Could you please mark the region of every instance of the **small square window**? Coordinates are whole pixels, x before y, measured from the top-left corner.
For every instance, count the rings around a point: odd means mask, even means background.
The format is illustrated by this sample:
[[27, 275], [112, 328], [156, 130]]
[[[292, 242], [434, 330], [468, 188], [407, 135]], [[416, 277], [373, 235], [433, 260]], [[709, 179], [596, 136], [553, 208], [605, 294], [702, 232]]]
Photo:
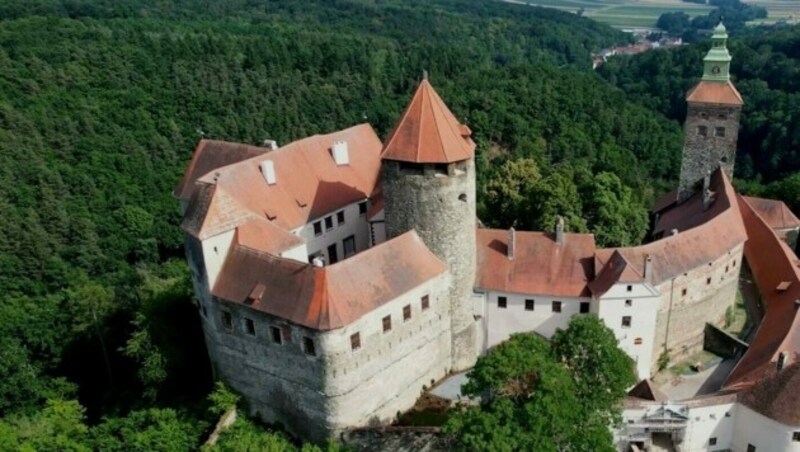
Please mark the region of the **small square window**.
[[304, 351], [307, 354], [311, 356], [316, 356], [315, 345], [315, 344], [312, 338], [308, 337], [304, 337], [303, 345]]
[[563, 312], [562, 311], [562, 302], [560, 301], [553, 301], [552, 304], [552, 312], [557, 313]]
[[718, 137], [725, 137], [725, 128], [721, 127], [716, 127], [715, 130], [715, 136]]
[[697, 129], [697, 135], [702, 136], [707, 136], [708, 134], [708, 130], [706, 126], [698, 126]]
[[384, 317], [383, 316], [382, 322], [383, 332], [385, 333], [391, 331], [392, 327], [391, 316], [389, 315]]
[[534, 309], [534, 300], [532, 299], [526, 299], [525, 302], [525, 310], [529, 311], [533, 311]]
[[223, 325], [227, 330], [231, 330], [233, 329], [232, 316], [230, 312], [224, 311], [222, 313], [222, 321]]
[[292, 334], [291, 327], [288, 325], [282, 325], [281, 328], [282, 337], [283, 343], [291, 343], [292, 341]]
[[708, 277], [706, 281], [707, 285], [710, 285], [712, 281], [712, 278], [710, 277]]
[[328, 230], [332, 229], [333, 227], [333, 216], [329, 216], [324, 219], [325, 223], [325, 229]]
[[409, 305], [407, 305], [403, 307], [403, 317], [404, 321], [408, 321], [411, 317], [411, 306]]
[[345, 222], [345, 213], [344, 211], [341, 211], [337, 212], [337, 224], [339, 225], [343, 225]]
[[245, 327], [247, 334], [252, 335], [250, 336], [255, 336], [256, 332], [255, 331], [255, 325], [253, 320], [248, 318], [245, 318]]
[[421, 308], [423, 311], [428, 309], [429, 307], [429, 295], [424, 295], [421, 299]]
[[623, 328], [629, 328], [631, 325], [631, 316], [624, 316], [623, 315], [621, 324]]
[[687, 288], [683, 288], [681, 291], [681, 295], [684, 296], [686, 296], [688, 291]]
[[628, 292], [632, 292], [633, 286], [631, 285], [627, 285], [626, 290]]
[[625, 306], [627, 307], [631, 307], [632, 305], [632, 299], [626, 299], [625, 302]]
[[634, 339], [634, 344], [637, 345], [641, 345], [643, 343], [643, 339], [640, 337], [638, 337]]
[[713, 446], [717, 444], [717, 439], [716, 437], [713, 437], [709, 438], [709, 445], [712, 446]]
[[800, 431], [794, 431], [792, 435], [792, 441], [796, 442], [800, 442]]
[[590, 303], [588, 302], [581, 302], [580, 305], [580, 313], [589, 313], [590, 311]]
[[318, 221], [313, 223], [314, 235], [317, 236], [321, 235], [322, 233], [322, 226], [321, 221]]
[[354, 351], [357, 350], [361, 348], [360, 333], [355, 333], [350, 336], [351, 345], [351, 349]]
[[507, 298], [503, 296], [499, 296], [497, 300], [497, 304], [498, 308], [503, 308], [503, 309], [507, 308]]
[[273, 343], [279, 344], [283, 344], [280, 327], [279, 328], [275, 326], [270, 326], [270, 335]]
[[750, 444], [748, 444], [747, 447], [747, 452], [756, 452], [756, 447], [754, 445]]
[[729, 266], [727, 266], [726, 265], [725, 270], [726, 273], [729, 272]]
[[358, 203], [359, 213], [359, 215], [366, 215], [367, 211], [367, 202], [365, 201]]

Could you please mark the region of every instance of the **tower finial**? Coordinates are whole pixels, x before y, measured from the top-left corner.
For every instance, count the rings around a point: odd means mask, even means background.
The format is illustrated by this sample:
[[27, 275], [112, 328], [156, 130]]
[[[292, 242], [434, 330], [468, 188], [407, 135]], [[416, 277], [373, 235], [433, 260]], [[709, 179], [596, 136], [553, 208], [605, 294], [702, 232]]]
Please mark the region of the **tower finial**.
[[428, 74], [427, 70], [423, 70], [422, 77], [423, 82], [428, 80]]

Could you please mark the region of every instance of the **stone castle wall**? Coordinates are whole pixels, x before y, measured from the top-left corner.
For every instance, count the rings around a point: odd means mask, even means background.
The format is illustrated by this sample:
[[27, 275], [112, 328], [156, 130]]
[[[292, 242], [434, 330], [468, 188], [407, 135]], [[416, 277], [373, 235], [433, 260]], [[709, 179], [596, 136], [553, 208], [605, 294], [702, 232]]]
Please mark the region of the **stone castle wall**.
[[675, 361], [702, 350], [705, 324], [710, 323], [719, 326], [723, 324], [726, 310], [735, 303], [742, 260], [743, 245], [741, 244], [711, 262], [703, 264], [681, 275], [663, 282], [657, 288], [661, 294], [657, 316], [652, 368], [653, 373], [658, 369], [657, 363], [666, 345], [671, 361]]
[[474, 161], [469, 160], [446, 165], [412, 164], [390, 161], [383, 161], [381, 176], [385, 210], [385, 217], [387, 237], [391, 238], [414, 228], [432, 252], [445, 262], [453, 278], [450, 292], [453, 370], [461, 370], [471, 367], [477, 358], [480, 341], [480, 330], [473, 314], [472, 297], [476, 267], [476, 242], [475, 238], [476, 222], [475, 198], [476, 194]]
[[[706, 174], [713, 172], [720, 165], [732, 181], [739, 127], [740, 107], [710, 104], [690, 103], [688, 109], [684, 127], [685, 142], [684, 143], [678, 195], [679, 203], [689, 198], [702, 182]], [[718, 136], [718, 128], [724, 130], [723, 136]], [[705, 136], [698, 131], [701, 127], [705, 128]]]

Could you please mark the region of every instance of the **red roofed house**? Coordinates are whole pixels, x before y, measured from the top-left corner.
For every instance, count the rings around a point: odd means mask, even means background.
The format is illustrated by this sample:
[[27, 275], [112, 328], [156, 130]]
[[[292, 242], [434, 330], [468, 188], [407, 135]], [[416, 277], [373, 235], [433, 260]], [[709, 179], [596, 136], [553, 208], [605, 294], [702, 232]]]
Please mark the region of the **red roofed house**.
[[261, 147], [202, 139], [176, 192], [184, 212], [187, 253], [207, 346], [215, 375], [245, 397], [252, 412], [303, 437], [320, 440], [351, 428], [388, 423], [414, 404], [423, 389], [454, 371], [469, 369], [480, 354], [520, 331], [550, 336], [577, 315], [597, 315], [615, 334], [621, 348], [633, 359], [639, 378], [648, 379], [657, 369], [660, 358], [674, 360], [702, 349], [706, 324], [719, 325], [735, 299], [739, 272], [745, 258], [764, 299], [766, 314], [724, 384], [705, 395], [673, 401], [647, 380], [634, 388], [625, 403], [625, 423], [614, 431], [620, 450], [650, 446], [656, 433], [683, 450], [800, 450], [800, 423], [795, 395], [800, 393], [800, 272], [796, 256], [778, 237], [795, 235], [800, 223], [782, 202], [738, 196], [730, 183], [742, 100], [729, 78], [724, 26], [716, 28], [702, 81], [690, 92], [681, 181], [677, 192], [657, 202], [653, 242], [633, 247], [596, 249], [593, 235], [565, 232], [561, 221], [552, 233], [477, 228], [474, 144], [469, 127], [459, 122], [425, 77], [384, 145], [367, 123], [279, 146]]

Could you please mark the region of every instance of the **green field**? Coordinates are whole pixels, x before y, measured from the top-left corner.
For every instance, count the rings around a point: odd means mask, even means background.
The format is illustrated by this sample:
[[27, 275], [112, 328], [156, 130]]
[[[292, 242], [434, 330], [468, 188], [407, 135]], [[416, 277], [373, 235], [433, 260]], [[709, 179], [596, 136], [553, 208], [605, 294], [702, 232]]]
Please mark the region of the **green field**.
[[[553, 8], [576, 13], [582, 9], [585, 16], [618, 28], [654, 28], [658, 17], [665, 12], [683, 11], [693, 17], [707, 14], [714, 7], [675, 0], [504, 0], [512, 3], [516, 3]], [[783, 19], [795, 22], [800, 16], [800, 0], [750, 0], [751, 3], [766, 7], [769, 14], [769, 20], [760, 21], [770, 23]]]

